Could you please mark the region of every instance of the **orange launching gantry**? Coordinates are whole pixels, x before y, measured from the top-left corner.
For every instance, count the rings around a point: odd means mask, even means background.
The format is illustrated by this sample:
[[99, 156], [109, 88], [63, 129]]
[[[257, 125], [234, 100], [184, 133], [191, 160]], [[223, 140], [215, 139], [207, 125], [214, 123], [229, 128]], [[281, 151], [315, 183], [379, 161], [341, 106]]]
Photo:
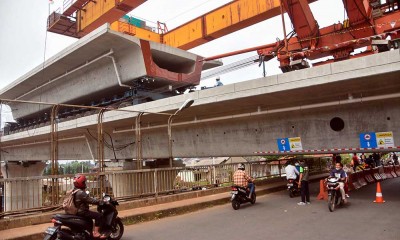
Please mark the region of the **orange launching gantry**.
[[[400, 15], [399, 6], [393, 6], [389, 8], [388, 4], [381, 4], [379, 0], [342, 0], [348, 19], [342, 23], [338, 23], [320, 29], [308, 5], [315, 0], [236, 0], [209, 12], [169, 31], [164, 24], [158, 23], [157, 32], [146, 26], [142, 20], [139, 24], [121, 18], [126, 14], [147, 0], [64, 0], [63, 12], [53, 12], [48, 19], [48, 31], [79, 38], [89, 33], [106, 22], [111, 23], [111, 29], [135, 36], [139, 38], [157, 42], [187, 50], [270, 18], [277, 16], [286, 12], [289, 16], [294, 28], [292, 33], [286, 36], [286, 31], [284, 27], [285, 39], [274, 43], [225, 54], [205, 59], [209, 60], [251, 51], [257, 50], [262, 60], [266, 61], [277, 55], [283, 72], [309, 67], [306, 59], [312, 60], [333, 55], [333, 60], [318, 63], [314, 65], [351, 58], [388, 50], [392, 47], [398, 48], [400, 35]], [[351, 55], [354, 50], [365, 46], [368, 50], [360, 54]], [[398, 5], [398, 1], [393, 5]]]

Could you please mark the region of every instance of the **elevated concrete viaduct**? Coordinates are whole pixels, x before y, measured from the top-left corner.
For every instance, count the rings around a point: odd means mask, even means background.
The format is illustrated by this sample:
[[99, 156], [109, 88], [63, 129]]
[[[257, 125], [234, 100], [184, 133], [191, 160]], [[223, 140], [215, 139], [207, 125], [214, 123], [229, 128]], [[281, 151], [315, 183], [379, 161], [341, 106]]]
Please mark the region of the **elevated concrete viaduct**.
[[[162, 96], [150, 95], [155, 101], [139, 103], [116, 110], [108, 110], [104, 113], [103, 124], [105, 147], [103, 157], [98, 144], [98, 129], [99, 117], [96, 111], [88, 111], [57, 120], [57, 141], [51, 126], [44, 122], [24, 128], [1, 137], [1, 172], [7, 178], [36, 176], [41, 174], [47, 160], [69, 160], [110, 159], [125, 160], [169, 157], [169, 138], [167, 132], [168, 117], [172, 114], [188, 99], [194, 99], [193, 105], [175, 117], [172, 126], [172, 156], [177, 157], [241, 156], [267, 154], [298, 154], [294, 152], [279, 152], [277, 139], [301, 137], [302, 149], [318, 153], [330, 148], [329, 152], [398, 151], [398, 147], [379, 149], [351, 150], [360, 147], [360, 134], [368, 132], [391, 132], [395, 144], [400, 142], [400, 54], [399, 49], [387, 52], [287, 73], [189, 93], [156, 100]], [[199, 62], [200, 57], [164, 46], [160, 46], [139, 40], [134, 37], [112, 32], [106, 26], [81, 39], [78, 43], [48, 61], [43, 70], [39, 67], [1, 92], [0, 99], [38, 101], [57, 104], [64, 103], [81, 103], [93, 98], [120, 93], [121, 89], [133, 89], [133, 83], [147, 79], [155, 79], [147, 82], [177, 90], [182, 86], [189, 86], [200, 80], [200, 70], [219, 63], [213, 63], [208, 66]], [[11, 103], [17, 118], [37, 117], [52, 108], [50, 104]], [[43, 191], [40, 184], [30, 185], [26, 191], [11, 183], [6, 186], [6, 203], [14, 200], [10, 197], [33, 198], [34, 192]], [[135, 123], [137, 118], [143, 112], [147, 112], [140, 118], [140, 133]], [[39, 207], [42, 201], [39, 200], [29, 207]], [[160, 59], [157, 64], [151, 64], [152, 57]], [[192, 66], [181, 64], [188, 60]], [[142, 52], [151, 50], [152, 54]], [[110, 55], [117, 58], [108, 59]]]
[[[399, 49], [362, 58], [339, 62], [304, 70], [282, 74], [200, 91], [127, 107], [125, 109], [139, 112], [172, 113], [187, 99], [194, 99], [194, 105], [176, 117], [172, 126], [173, 150], [173, 157], [240, 156], [257, 155], [257, 151], [274, 152], [278, 151], [277, 138], [301, 137], [303, 149], [314, 150], [356, 148], [360, 147], [359, 134], [365, 132], [392, 132], [395, 144], [400, 140], [400, 111], [400, 58]], [[97, 114], [65, 121], [58, 124], [59, 146], [59, 159], [96, 159]], [[50, 126], [45, 126], [2, 137], [3, 161], [27, 161], [48, 160], [50, 155]], [[104, 114], [104, 129], [112, 138], [116, 146], [129, 146], [114, 152], [111, 147], [105, 149], [105, 159], [131, 159], [136, 157], [135, 117], [137, 113], [109, 111]], [[141, 119], [141, 146], [143, 158], [168, 158], [167, 116], [146, 113]], [[392, 148], [381, 151], [393, 151]], [[107, 136], [106, 141], [111, 142]]]

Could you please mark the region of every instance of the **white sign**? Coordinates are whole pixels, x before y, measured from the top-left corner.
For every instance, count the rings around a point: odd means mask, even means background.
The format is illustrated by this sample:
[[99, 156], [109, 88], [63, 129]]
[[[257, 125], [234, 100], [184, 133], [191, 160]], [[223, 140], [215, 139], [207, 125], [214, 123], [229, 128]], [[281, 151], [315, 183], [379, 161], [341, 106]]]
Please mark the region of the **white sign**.
[[296, 151], [303, 150], [302, 146], [301, 139], [300, 137], [295, 137], [293, 138], [289, 138], [290, 150], [292, 151]]
[[376, 132], [376, 140], [378, 148], [382, 148], [395, 147], [394, 143], [393, 134], [392, 132]]

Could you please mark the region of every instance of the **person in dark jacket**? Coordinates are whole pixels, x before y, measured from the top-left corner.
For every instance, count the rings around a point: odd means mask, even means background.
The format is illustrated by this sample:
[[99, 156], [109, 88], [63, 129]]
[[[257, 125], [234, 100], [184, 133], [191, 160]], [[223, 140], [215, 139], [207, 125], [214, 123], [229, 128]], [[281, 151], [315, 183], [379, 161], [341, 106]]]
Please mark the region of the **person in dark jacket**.
[[74, 177], [73, 183], [74, 185], [74, 190], [78, 190], [74, 196], [74, 204], [78, 210], [77, 215], [83, 217], [90, 218], [95, 220], [95, 225], [93, 231], [93, 238], [101, 238], [103, 239], [107, 237], [99, 233], [99, 229], [102, 223], [102, 214], [98, 212], [90, 211], [89, 208], [89, 204], [96, 205], [102, 204], [100, 200], [91, 197], [85, 192], [86, 186], [86, 176], [79, 174]]

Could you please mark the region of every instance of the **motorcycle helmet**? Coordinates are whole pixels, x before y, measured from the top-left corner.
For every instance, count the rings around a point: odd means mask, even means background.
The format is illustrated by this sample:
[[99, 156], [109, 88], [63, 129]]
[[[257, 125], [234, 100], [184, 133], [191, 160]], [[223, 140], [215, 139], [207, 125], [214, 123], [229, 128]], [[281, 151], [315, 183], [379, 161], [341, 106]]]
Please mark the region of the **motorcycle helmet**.
[[238, 169], [241, 170], [245, 170], [245, 165], [241, 163], [238, 165]]
[[83, 175], [79, 174], [74, 177], [73, 183], [75, 187], [81, 189], [85, 189], [86, 187], [86, 177]]

